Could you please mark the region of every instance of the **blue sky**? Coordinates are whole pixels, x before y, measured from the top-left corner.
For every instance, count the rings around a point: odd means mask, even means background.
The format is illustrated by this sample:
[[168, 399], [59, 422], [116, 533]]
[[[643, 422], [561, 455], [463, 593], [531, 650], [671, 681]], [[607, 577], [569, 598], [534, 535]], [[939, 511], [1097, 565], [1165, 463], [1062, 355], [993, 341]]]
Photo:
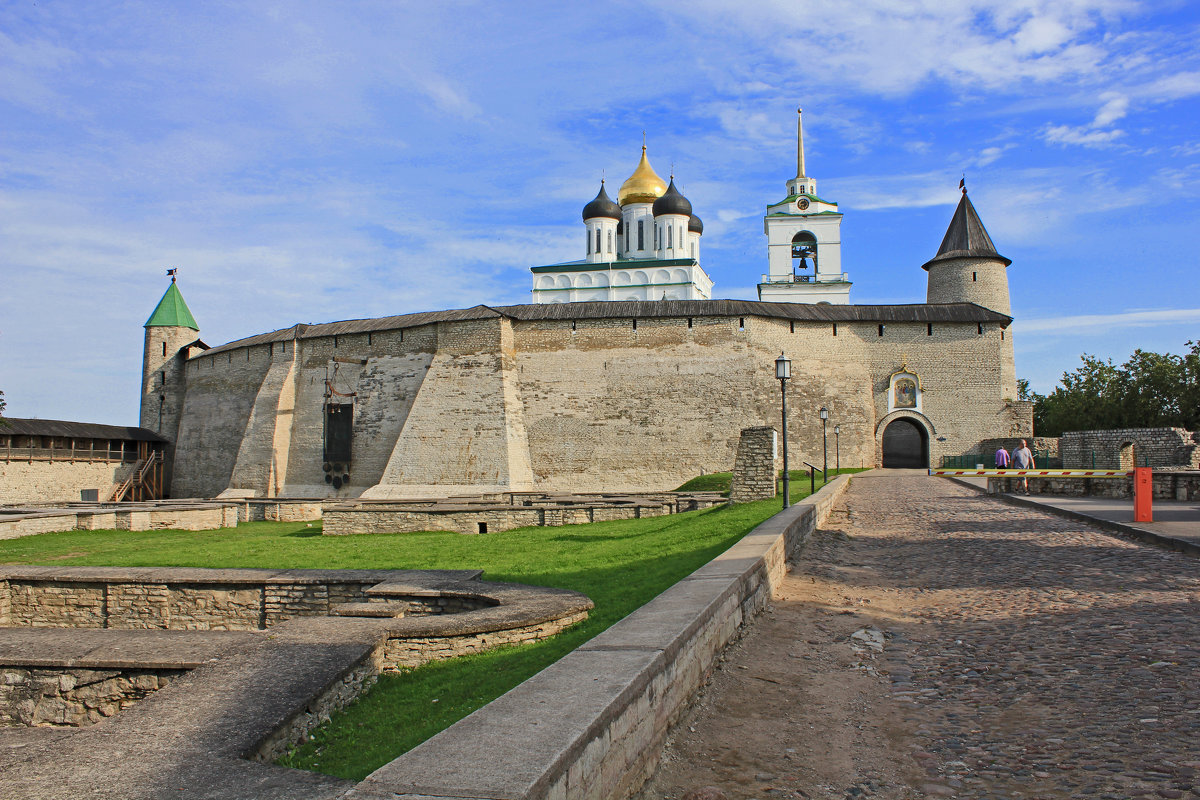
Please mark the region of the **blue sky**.
[[614, 189], [635, 167], [644, 129], [652, 163], [664, 177], [671, 172], [705, 224], [701, 261], [715, 282], [714, 297], [750, 298], [767, 262], [761, 215], [794, 173], [794, 108], [804, 106], [808, 172], [843, 212], [843, 260], [857, 303], [921, 303], [926, 286], [921, 264], [934, 255], [951, 216], [964, 172], [973, 202], [1009, 267], [1018, 373], [1044, 393], [1086, 352], [1123, 361], [1134, 348], [1181, 353], [1200, 333], [1200, 11], [1186, 3], [1050, 0], [691, 3], [255, 2], [164, 3], [6, 0], [0, 9], [0, 376], [9, 414], [136, 425], [143, 323], [166, 287], [165, 268], [179, 267], [181, 288], [210, 345], [302, 322], [530, 301], [530, 266], [583, 257], [581, 211], [605, 175]]

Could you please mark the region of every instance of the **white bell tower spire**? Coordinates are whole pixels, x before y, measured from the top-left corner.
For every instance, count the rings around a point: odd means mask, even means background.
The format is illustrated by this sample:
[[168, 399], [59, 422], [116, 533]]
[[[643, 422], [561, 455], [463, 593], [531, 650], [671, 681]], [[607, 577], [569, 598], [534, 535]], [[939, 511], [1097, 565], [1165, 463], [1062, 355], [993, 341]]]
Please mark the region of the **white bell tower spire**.
[[806, 176], [805, 157], [803, 135], [802, 108], [797, 108], [797, 176], [786, 184], [789, 195], [816, 195], [816, 181]]
[[840, 225], [842, 218], [836, 203], [816, 197], [816, 180], [807, 176], [803, 137], [802, 109], [797, 108], [797, 176], [786, 182], [788, 197], [768, 207], [763, 226], [768, 238], [768, 274], [763, 275], [757, 291], [761, 301], [844, 304], [849, 303], [850, 282], [840, 266]]

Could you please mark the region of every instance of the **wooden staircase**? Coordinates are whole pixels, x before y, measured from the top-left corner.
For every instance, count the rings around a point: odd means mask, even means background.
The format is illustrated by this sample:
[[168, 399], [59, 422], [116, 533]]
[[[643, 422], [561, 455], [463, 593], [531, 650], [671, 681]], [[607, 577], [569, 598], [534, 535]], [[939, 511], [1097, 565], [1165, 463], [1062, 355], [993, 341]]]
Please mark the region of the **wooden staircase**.
[[162, 499], [162, 470], [164, 459], [161, 452], [151, 452], [147, 457], [138, 461], [131, 476], [116, 486], [108, 502], [119, 502], [130, 501], [135, 502]]

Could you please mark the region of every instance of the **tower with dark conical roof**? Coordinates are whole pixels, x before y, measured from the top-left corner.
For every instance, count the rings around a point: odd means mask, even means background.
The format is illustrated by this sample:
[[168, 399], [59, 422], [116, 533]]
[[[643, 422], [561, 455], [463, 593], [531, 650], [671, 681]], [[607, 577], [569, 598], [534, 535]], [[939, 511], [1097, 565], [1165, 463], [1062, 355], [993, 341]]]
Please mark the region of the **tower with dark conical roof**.
[[[1011, 311], [1007, 269], [1011, 260], [999, 254], [968, 196], [964, 183], [961, 197], [936, 255], [922, 266], [928, 273], [927, 302], [931, 304], [972, 303], [1011, 317]], [[1012, 338], [1013, 326], [998, 332], [1003, 341], [1000, 382], [1003, 397], [1017, 398], [1014, 354]], [[981, 323], [980, 333], [985, 332]]]
[[199, 328], [179, 290], [173, 273], [171, 283], [144, 326], [145, 330], [140, 418], [140, 426], [154, 431], [169, 440], [165, 454], [165, 486], [170, 487], [171, 470], [186, 387], [186, 362], [192, 347], [204, 347], [199, 341]]
[[927, 303], [970, 302], [1010, 316], [1010, 302], [1006, 268], [1012, 261], [998, 254], [993, 243], [963, 187], [961, 198], [936, 255], [922, 266], [928, 273]]

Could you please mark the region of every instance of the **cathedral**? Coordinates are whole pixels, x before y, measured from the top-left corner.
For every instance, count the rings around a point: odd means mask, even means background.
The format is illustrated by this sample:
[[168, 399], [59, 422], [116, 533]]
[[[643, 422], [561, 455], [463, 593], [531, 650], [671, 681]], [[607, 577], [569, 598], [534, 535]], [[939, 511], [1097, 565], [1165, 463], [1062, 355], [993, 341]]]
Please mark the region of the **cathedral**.
[[533, 303], [557, 303], [598, 300], [690, 300], [711, 298], [712, 281], [699, 264], [699, 245], [704, 226], [689, 202], [677, 189], [672, 175], [669, 184], [664, 183], [649, 163], [644, 143], [640, 161], [631, 176], [621, 185], [616, 203], [608, 196], [603, 179], [597, 196], [583, 208], [582, 216], [586, 231], [586, 256], [584, 260], [534, 267]]
[[510, 491], [628, 491], [672, 489], [695, 475], [731, 469], [741, 428], [780, 424], [780, 390], [773, 364], [782, 351], [792, 359], [787, 431], [796, 461], [860, 466], [925, 467], [973, 451], [991, 437], [1032, 436], [1032, 405], [1017, 398], [1007, 271], [1011, 261], [998, 253], [965, 190], [934, 255], [911, 259], [914, 281], [924, 270], [928, 300], [921, 304], [853, 305], [840, 256], [840, 210], [820, 197], [805, 167], [802, 124], [797, 117], [797, 170], [782, 201], [766, 206], [767, 264], [755, 301], [710, 299], [712, 283], [700, 265], [702, 223], [672, 177], [664, 183], [645, 154], [612, 201], [604, 185], [583, 211], [584, 259], [533, 268], [533, 304], [490, 305], [289, 327], [209, 348], [174, 281], [145, 325], [141, 425], [163, 437], [170, 497], [354, 497], [392, 499]]

